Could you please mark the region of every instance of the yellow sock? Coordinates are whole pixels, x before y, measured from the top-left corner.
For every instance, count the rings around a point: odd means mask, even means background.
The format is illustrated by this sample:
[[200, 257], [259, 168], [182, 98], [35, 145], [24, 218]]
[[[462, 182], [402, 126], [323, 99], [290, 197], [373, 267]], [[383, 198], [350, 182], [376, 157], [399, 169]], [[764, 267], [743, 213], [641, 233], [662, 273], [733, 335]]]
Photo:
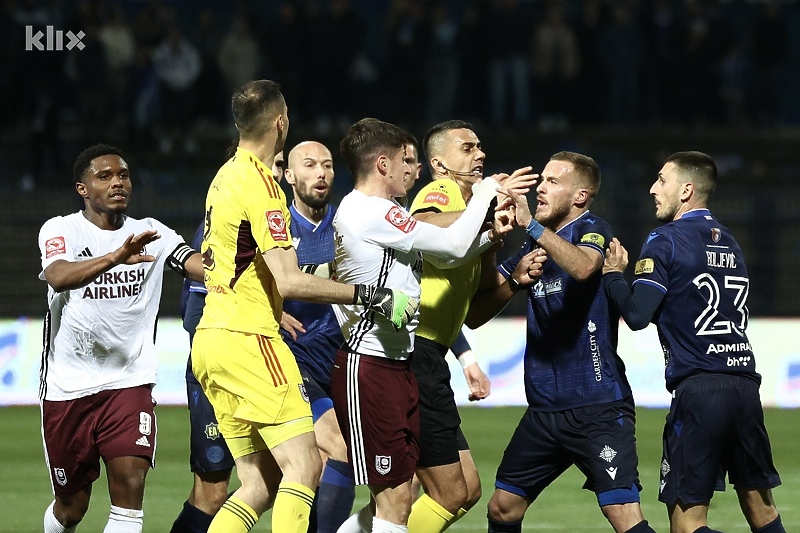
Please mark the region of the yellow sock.
[[408, 521], [408, 528], [409, 532], [418, 533], [440, 533], [446, 529], [454, 515], [446, 510], [438, 503], [425, 493], [412, 505], [411, 512]]
[[445, 530], [451, 526], [453, 524], [462, 518], [466, 515], [468, 511], [464, 508], [460, 508], [457, 512], [455, 516], [448, 521], [444, 529]]
[[214, 518], [208, 530], [208, 533], [245, 533], [250, 531], [255, 525], [258, 520], [258, 514], [248, 505], [238, 498], [231, 496], [223, 505]]
[[309, 523], [310, 510], [314, 499], [315, 491], [301, 484], [292, 482], [282, 482], [279, 486], [274, 504], [272, 518], [272, 531], [283, 533], [306, 533]]

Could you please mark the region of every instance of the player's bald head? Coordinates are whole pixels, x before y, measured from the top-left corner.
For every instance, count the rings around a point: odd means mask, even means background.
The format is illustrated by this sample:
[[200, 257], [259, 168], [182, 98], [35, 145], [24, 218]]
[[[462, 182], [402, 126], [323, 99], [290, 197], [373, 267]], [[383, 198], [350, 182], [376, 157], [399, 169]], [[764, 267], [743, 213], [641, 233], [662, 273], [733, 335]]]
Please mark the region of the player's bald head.
[[304, 141], [292, 148], [288, 155], [287, 162], [287, 169], [295, 168], [304, 159], [309, 156], [314, 156], [313, 159], [332, 160], [332, 156], [330, 150], [324, 145], [316, 141]]

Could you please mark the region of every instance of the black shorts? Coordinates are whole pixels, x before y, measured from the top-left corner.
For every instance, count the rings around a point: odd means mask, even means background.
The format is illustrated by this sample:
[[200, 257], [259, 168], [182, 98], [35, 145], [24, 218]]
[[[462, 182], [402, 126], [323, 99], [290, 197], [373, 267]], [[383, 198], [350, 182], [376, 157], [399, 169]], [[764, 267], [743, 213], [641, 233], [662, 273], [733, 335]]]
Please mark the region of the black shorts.
[[231, 470], [235, 463], [222, 435], [219, 430], [217, 420], [212, 406], [199, 383], [195, 378], [191, 370], [191, 357], [186, 375], [187, 394], [190, 417], [190, 464], [192, 472], [201, 473]]
[[601, 505], [638, 502], [640, 489], [634, 429], [635, 411], [632, 399], [553, 412], [544, 412], [527, 409], [506, 449], [497, 473], [495, 487], [534, 500], [551, 483], [572, 465], [576, 465], [587, 478], [583, 488], [595, 492]]
[[330, 385], [317, 381], [299, 359], [298, 365], [303, 382], [312, 412], [313, 423], [315, 423], [329, 410], [333, 408], [333, 402], [331, 398]]
[[414, 351], [411, 357], [411, 367], [416, 377], [419, 389], [420, 433], [420, 456], [418, 466], [427, 467], [447, 465], [459, 462], [459, 451], [470, 449], [460, 427], [461, 422], [450, 383], [451, 375], [445, 357], [449, 348], [428, 339], [416, 337]]
[[702, 504], [710, 501], [715, 490], [724, 490], [726, 472], [735, 489], [774, 488], [782, 483], [773, 463], [770, 442], [766, 431], [758, 383], [749, 377], [721, 374], [699, 374], [686, 379], [678, 385], [664, 426], [659, 501], [671, 506], [679, 500], [687, 504]]

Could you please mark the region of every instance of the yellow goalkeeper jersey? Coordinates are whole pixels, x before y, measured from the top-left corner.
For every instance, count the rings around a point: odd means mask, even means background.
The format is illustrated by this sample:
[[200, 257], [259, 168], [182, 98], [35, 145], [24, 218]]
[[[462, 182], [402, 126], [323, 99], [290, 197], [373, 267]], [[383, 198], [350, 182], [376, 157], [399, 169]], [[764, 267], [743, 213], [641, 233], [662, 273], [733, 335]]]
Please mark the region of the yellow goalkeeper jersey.
[[250, 151], [238, 147], [235, 155], [221, 167], [211, 184], [207, 196], [202, 251], [205, 270], [205, 282], [208, 292], [202, 318], [196, 329], [214, 328], [279, 337], [279, 326], [283, 300], [279, 293], [273, 276], [262, 257], [262, 253], [276, 247], [290, 247], [292, 243], [289, 227], [289, 213], [284, 193], [268, 168]]

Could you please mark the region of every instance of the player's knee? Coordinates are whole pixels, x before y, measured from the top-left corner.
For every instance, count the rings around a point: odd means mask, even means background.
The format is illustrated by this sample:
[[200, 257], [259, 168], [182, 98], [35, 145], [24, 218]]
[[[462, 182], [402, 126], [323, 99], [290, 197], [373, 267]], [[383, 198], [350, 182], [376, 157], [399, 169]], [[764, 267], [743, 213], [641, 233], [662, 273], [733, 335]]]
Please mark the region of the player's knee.
[[616, 531], [627, 531], [643, 521], [644, 519], [639, 503], [628, 503], [626, 504], [619, 504], [605, 505], [601, 507], [601, 511]]
[[454, 514], [461, 508], [465, 508], [469, 500], [467, 486], [462, 478], [461, 482], [449, 483], [445, 486], [429, 486], [428, 495], [448, 511]]
[[80, 523], [88, 510], [89, 504], [89, 497], [85, 492], [81, 492], [65, 497], [56, 496], [56, 504], [54, 510], [54, 514], [56, 518], [64, 527], [68, 529], [73, 527]]
[[488, 517], [494, 521], [507, 523], [519, 521], [523, 518], [527, 507], [524, 503], [521, 505], [513, 499], [503, 497], [496, 491], [487, 505]]
[[466, 510], [468, 510], [478, 503], [482, 495], [482, 490], [479, 484], [477, 487], [468, 487], [467, 496], [465, 503], [462, 507]]

